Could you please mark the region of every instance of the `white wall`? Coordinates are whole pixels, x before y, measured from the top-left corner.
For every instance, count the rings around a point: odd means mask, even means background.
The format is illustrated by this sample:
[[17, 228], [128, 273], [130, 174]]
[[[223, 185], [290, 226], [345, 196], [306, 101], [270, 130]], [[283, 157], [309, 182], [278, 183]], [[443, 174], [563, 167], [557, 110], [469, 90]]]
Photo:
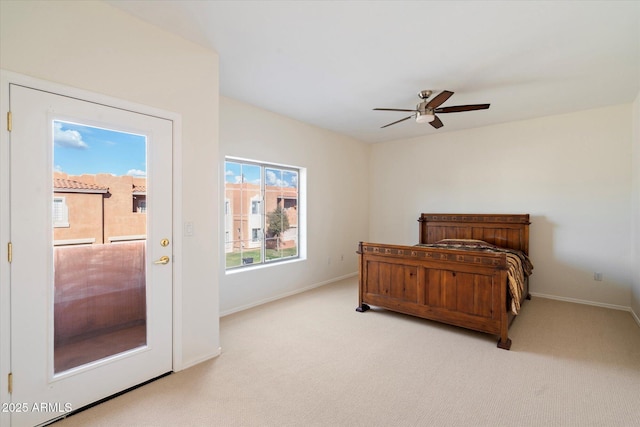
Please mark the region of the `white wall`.
[[183, 239], [182, 266], [182, 275], [176, 279], [182, 286], [182, 301], [177, 310], [182, 312], [182, 343], [177, 343], [182, 366], [186, 367], [219, 353], [218, 306], [218, 171], [218, 58], [215, 53], [149, 25], [104, 3], [92, 1], [4, 1], [0, 2], [0, 63], [2, 68], [41, 79], [94, 92], [180, 114], [182, 119], [183, 186], [176, 191], [182, 198], [182, 219], [194, 222], [194, 235]]
[[[632, 271], [631, 260], [631, 136], [632, 130], [631, 105], [616, 106], [456, 132], [438, 133], [428, 136], [373, 145], [370, 168], [371, 196], [370, 240], [376, 242], [415, 244], [418, 240], [418, 217], [421, 212], [484, 213], [531, 213], [530, 253], [535, 269], [531, 281], [532, 293], [623, 307], [630, 307]], [[600, 282], [593, 279], [594, 272], [603, 272], [604, 280]]]
[[[368, 178], [369, 146], [351, 138], [333, 133], [226, 97], [220, 97], [220, 168], [223, 169], [224, 156], [230, 156], [302, 167], [307, 170], [307, 259], [299, 262], [276, 264], [267, 267], [226, 274], [221, 271], [220, 284], [220, 305], [222, 315], [329, 282], [357, 272], [356, 243], [367, 238], [368, 230]], [[224, 224], [221, 219], [219, 226], [223, 230]], [[358, 303], [354, 299], [354, 310]]]
[[633, 244], [633, 262], [634, 268], [631, 307], [636, 317], [636, 319], [640, 324], [640, 92], [635, 100], [632, 110], [633, 131], [632, 136], [633, 153], [632, 158], [633, 182], [632, 211]]

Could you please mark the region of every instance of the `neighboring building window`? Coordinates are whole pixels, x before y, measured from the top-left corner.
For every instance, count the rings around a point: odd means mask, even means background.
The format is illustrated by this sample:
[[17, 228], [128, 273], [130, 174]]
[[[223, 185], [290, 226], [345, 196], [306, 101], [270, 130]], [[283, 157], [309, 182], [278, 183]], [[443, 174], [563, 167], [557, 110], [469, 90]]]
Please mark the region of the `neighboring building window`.
[[65, 197], [54, 197], [53, 202], [53, 223], [54, 227], [69, 227], [68, 210], [68, 206], [66, 205], [66, 201]]
[[136, 213], [146, 213], [146, 195], [137, 195], [133, 196], [133, 212]]
[[300, 168], [227, 159], [225, 165], [225, 236], [229, 236], [225, 244], [226, 260], [226, 268], [235, 268], [250, 264], [266, 263], [299, 257], [299, 225], [298, 209]]

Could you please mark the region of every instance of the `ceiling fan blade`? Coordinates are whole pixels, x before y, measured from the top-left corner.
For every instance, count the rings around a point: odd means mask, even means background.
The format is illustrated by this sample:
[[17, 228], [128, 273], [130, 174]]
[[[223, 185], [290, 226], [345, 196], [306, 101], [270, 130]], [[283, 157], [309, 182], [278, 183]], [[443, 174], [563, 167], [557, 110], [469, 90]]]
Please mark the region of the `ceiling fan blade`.
[[417, 112], [417, 110], [409, 109], [400, 109], [382, 108], [375, 108], [372, 110], [387, 111], [391, 111], [410, 112]]
[[450, 97], [455, 93], [447, 90], [443, 91], [434, 98], [429, 102], [427, 103], [426, 108], [432, 108], [432, 109], [437, 107], [443, 103]]
[[490, 104], [476, 104], [472, 105], [468, 105], [454, 106], [438, 108], [433, 111], [436, 113], [442, 113], [463, 112], [468, 111], [488, 109], [490, 106]]
[[[380, 128], [385, 128], [389, 126], [393, 125], [411, 118], [414, 116], [412, 115], [407, 117], [406, 117], [402, 119], [396, 121], [383, 126]], [[409, 111], [411, 111], [410, 109]]]
[[442, 127], [443, 125], [442, 121], [436, 116], [433, 117], [435, 117], [433, 121], [430, 122], [431, 126], [432, 126], [437, 129]]

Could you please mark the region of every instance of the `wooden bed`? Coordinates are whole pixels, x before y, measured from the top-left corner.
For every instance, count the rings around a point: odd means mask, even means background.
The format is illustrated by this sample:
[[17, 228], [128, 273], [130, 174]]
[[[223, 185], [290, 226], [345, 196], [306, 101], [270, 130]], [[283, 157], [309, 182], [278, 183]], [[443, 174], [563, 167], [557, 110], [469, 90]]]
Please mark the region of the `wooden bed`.
[[[473, 250], [461, 250], [360, 242], [358, 250], [359, 258], [359, 305], [357, 311], [366, 312], [370, 305], [491, 334], [499, 336], [497, 347], [508, 350], [512, 346], [508, 335], [508, 328], [514, 317], [511, 308], [511, 295], [509, 290], [506, 254]], [[503, 248], [519, 250], [528, 256], [529, 234], [529, 214], [493, 214], [439, 214], [423, 213], [419, 219], [419, 244], [431, 244], [446, 239], [478, 239]], [[527, 278], [519, 301], [530, 298]]]

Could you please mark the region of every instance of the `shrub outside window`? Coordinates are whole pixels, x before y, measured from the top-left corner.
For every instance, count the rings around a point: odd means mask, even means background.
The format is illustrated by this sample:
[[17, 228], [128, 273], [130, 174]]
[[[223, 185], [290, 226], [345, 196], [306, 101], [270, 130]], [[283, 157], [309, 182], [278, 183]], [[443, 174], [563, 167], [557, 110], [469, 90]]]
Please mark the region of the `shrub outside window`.
[[225, 242], [226, 269], [258, 264], [275, 262], [299, 257], [299, 215], [298, 210], [300, 169], [270, 164], [227, 159], [225, 163], [225, 233], [228, 237]]

